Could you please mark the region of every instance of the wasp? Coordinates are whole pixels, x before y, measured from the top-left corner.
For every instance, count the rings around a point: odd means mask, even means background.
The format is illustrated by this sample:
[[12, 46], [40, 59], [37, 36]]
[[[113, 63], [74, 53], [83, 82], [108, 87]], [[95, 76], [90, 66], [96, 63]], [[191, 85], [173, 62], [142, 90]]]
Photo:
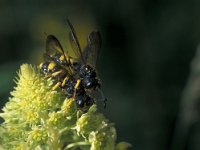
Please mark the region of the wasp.
[[92, 31], [89, 35], [87, 39], [87, 46], [82, 50], [77, 36], [74, 28], [70, 21], [67, 19], [66, 21], [69, 27], [70, 27], [69, 38], [72, 48], [78, 60], [71, 63], [71, 67], [73, 68], [80, 78], [81, 79], [81, 83], [85, 90], [91, 92], [97, 90], [101, 93], [104, 103], [104, 107], [106, 107], [106, 102], [107, 100], [100, 89], [101, 85], [101, 83], [98, 77], [97, 78], [96, 68], [96, 64], [98, 56], [99, 56], [100, 50], [102, 43], [102, 39], [100, 33], [97, 31]]
[[73, 58], [68, 55], [68, 53], [65, 53], [58, 39], [53, 35], [48, 35], [46, 39], [46, 51], [44, 54], [44, 62], [40, 64], [39, 68], [43, 71], [42, 72], [54, 78], [57, 83], [52, 87], [52, 91], [60, 87], [68, 97], [74, 97], [76, 104], [78, 108], [83, 109], [90, 106], [94, 103], [94, 99], [90, 95], [93, 90], [100, 89], [101, 84], [99, 79], [98, 79], [96, 74], [95, 65], [101, 44], [101, 37], [99, 32], [95, 31], [91, 32], [88, 37], [88, 43], [83, 52], [81, 48], [77, 37], [74, 29], [72, 25], [68, 19], [66, 23], [70, 26], [69, 39], [73, 50], [76, 55], [76, 58]]
[[55, 84], [52, 88], [52, 90], [56, 90], [59, 86], [62, 89], [68, 98], [73, 97], [74, 97], [77, 107], [84, 111], [93, 104], [94, 104], [94, 100], [91, 96], [86, 93], [84, 88], [80, 83], [81, 81], [77, 75], [77, 74], [71, 67], [70, 62], [70, 58], [64, 51], [58, 39], [53, 35], [48, 35], [46, 39], [46, 51], [43, 56], [44, 58], [44, 62], [42, 62], [39, 66], [40, 70], [49, 77], [52, 77], [56, 83]]
[[70, 42], [73, 50], [75, 54], [78, 59], [78, 61], [74, 61], [71, 65], [73, 69], [77, 72], [78, 76], [81, 78], [82, 84], [86, 90], [95, 90], [101, 87], [100, 81], [97, 77], [96, 70], [96, 64], [97, 58], [99, 55], [100, 50], [102, 41], [100, 33], [98, 31], [94, 31], [89, 34], [87, 41], [88, 43], [84, 50], [84, 51], [81, 49], [78, 38], [75, 32], [74, 28], [69, 20], [67, 20], [67, 24], [68, 24], [70, 28], [69, 37]]
[[46, 39], [46, 51], [43, 56], [44, 58], [44, 62], [42, 62], [39, 66], [40, 70], [49, 77], [52, 77], [56, 82], [56, 83], [52, 88], [53, 91], [59, 87], [62, 88], [67, 96], [67, 97], [71, 97], [75, 95], [75, 91], [76, 91], [76, 95], [79, 95], [85, 93], [85, 92], [84, 88], [80, 85], [80, 80], [75, 79], [77, 78], [73, 72], [72, 67], [71, 69], [69, 63], [69, 59], [70, 59], [68, 55], [64, 53], [64, 51], [58, 39], [53, 35], [48, 35]]

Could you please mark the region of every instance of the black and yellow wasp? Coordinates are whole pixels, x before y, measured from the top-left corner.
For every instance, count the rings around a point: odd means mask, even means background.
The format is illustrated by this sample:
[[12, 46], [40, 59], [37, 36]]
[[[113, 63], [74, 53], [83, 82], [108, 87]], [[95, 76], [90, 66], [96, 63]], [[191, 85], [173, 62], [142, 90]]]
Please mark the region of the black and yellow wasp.
[[[39, 68], [46, 74], [54, 78], [56, 84], [51, 88], [54, 90], [60, 87], [68, 97], [74, 97], [76, 104], [78, 108], [83, 109], [87, 108], [94, 103], [94, 99], [89, 95], [95, 90], [99, 90], [101, 84], [96, 74], [95, 66], [97, 58], [101, 45], [101, 37], [99, 31], [94, 31], [89, 34], [88, 39], [88, 43], [83, 52], [82, 50], [77, 37], [74, 28], [68, 19], [66, 23], [70, 26], [69, 39], [73, 50], [76, 55], [76, 58], [73, 58], [68, 55], [68, 53], [65, 53], [58, 39], [53, 35], [48, 35], [46, 41], [46, 51], [44, 54], [44, 62], [40, 64]], [[106, 102], [106, 99], [103, 100]]]

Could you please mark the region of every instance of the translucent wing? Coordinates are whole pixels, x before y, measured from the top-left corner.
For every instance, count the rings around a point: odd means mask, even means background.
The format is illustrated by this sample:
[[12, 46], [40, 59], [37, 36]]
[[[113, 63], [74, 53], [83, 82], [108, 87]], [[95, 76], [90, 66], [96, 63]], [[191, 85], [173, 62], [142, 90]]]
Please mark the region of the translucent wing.
[[51, 56], [52, 55], [56, 53], [63, 53], [64, 54], [63, 48], [62, 47], [58, 39], [53, 35], [48, 35], [46, 39], [46, 53]]
[[86, 64], [85, 63], [85, 60], [83, 56], [79, 41], [78, 42], [78, 38], [76, 34], [73, 26], [69, 20], [68, 19], [66, 20], [68, 25], [69, 25], [70, 29], [69, 38], [72, 48], [78, 60], [79, 59], [80, 59], [82, 63]]
[[98, 31], [94, 31], [90, 33], [88, 37], [88, 44], [85, 49], [83, 53], [83, 55], [86, 61], [86, 64], [88, 64], [95, 68], [97, 59], [99, 55], [102, 42], [101, 36], [99, 32]]
[[43, 57], [46, 62], [50, 62], [54, 60], [46, 53], [45, 54], [44, 52]]
[[44, 53], [44, 57], [45, 61], [54, 61], [53, 57], [52, 59], [52, 55], [53, 55], [57, 53], [61, 53], [64, 57], [64, 59], [67, 63], [67, 65], [63, 66], [65, 65], [58, 64], [61, 66], [67, 70], [68, 70], [69, 73], [72, 74], [68, 64], [69, 64], [69, 59], [66, 59], [70, 57], [64, 52], [64, 51], [58, 39], [53, 35], [48, 35], [46, 41], [46, 53]]

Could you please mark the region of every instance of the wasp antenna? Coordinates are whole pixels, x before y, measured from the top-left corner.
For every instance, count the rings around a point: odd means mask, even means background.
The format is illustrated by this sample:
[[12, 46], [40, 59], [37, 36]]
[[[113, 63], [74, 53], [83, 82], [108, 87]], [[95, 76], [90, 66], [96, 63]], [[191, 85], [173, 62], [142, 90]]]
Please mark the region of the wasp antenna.
[[72, 25], [69, 19], [69, 18], [66, 17], [64, 22], [65, 22], [66, 25], [71, 27]]
[[67, 18], [65, 18], [65, 23], [70, 26], [71, 25], [72, 25], [69, 19]]

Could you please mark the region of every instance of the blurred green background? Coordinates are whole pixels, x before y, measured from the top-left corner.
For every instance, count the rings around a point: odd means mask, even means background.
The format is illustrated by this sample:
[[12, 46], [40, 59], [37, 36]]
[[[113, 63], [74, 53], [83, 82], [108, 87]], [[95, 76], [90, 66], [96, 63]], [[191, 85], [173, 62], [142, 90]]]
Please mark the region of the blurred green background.
[[102, 82], [102, 89], [109, 100], [106, 109], [101, 111], [115, 124], [118, 134], [118, 141], [125, 141], [129, 142], [133, 145], [132, 149], [137, 150], [200, 150], [200, 129], [199, 112], [200, 108], [199, 97], [197, 97], [197, 103], [189, 110], [197, 112], [197, 116], [195, 121], [190, 122], [186, 125], [180, 121], [182, 109], [185, 110], [182, 102], [184, 98], [183, 93], [190, 74], [190, 66], [192, 59], [195, 55], [200, 39], [200, 1], [196, 0], [179, 0], [175, 1], [171, 0], [127, 0], [123, 1], [117, 0], [87, 0], [72, 0], [74, 1], [62, 0], [58, 1], [54, 0], [31, 0], [27, 1], [23, 0], [0, 0], [0, 98], [0, 106], [3, 107], [9, 96], [9, 92], [13, 89], [14, 84], [13, 80], [21, 64], [26, 63], [39, 64], [42, 60], [45, 44], [45, 36], [44, 32], [56, 35], [65, 49], [70, 49], [67, 35], [68, 29], [64, 22], [66, 16], [70, 19], [77, 31], [82, 47], [86, 44], [86, 38], [88, 33], [95, 29], [100, 30], [103, 38], [103, 45], [100, 57], [98, 63], [98, 74]]

